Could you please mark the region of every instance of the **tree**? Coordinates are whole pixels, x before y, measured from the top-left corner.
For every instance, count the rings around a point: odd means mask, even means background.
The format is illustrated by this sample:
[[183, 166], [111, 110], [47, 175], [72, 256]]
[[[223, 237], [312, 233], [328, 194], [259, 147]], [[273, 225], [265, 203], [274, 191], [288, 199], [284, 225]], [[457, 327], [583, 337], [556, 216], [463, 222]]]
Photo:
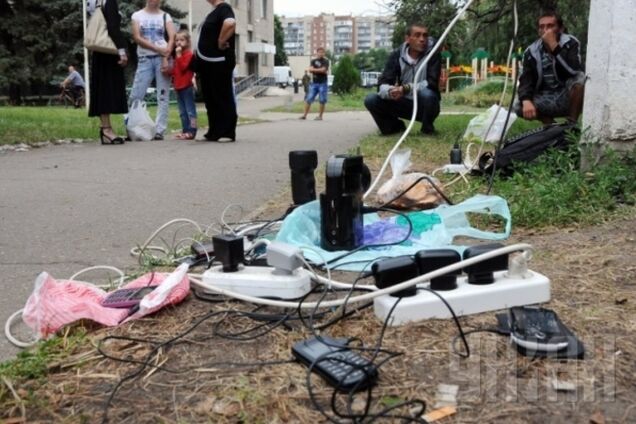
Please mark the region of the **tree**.
[[278, 16], [274, 14], [274, 41], [276, 49], [276, 53], [274, 59], [274, 66], [284, 66], [288, 65], [288, 59], [286, 53], [284, 49], [284, 31], [280, 20]]
[[357, 54], [353, 56], [353, 63], [355, 67], [361, 71], [382, 71], [388, 58], [389, 52], [385, 49], [379, 48], [381, 49], [372, 49], [367, 52], [362, 52]]
[[334, 79], [332, 89], [333, 92], [340, 95], [353, 92], [360, 84], [360, 75], [358, 70], [354, 66], [350, 55], [344, 55], [339, 61], [334, 70]]
[[[480, 46], [490, 52], [494, 61], [503, 62], [506, 58], [513, 33], [513, 2], [509, 0], [482, 0], [474, 2], [468, 9], [464, 19], [459, 20], [444, 42], [453, 54], [453, 62], [458, 63], [469, 63], [471, 53]], [[536, 19], [543, 10], [556, 9], [562, 16], [569, 33], [573, 34], [581, 41], [584, 51], [587, 41], [587, 28], [590, 0], [516, 0], [519, 22], [515, 46], [524, 48], [537, 38]], [[391, 5], [395, 11], [397, 24], [394, 34], [394, 44], [400, 44], [403, 40], [407, 23], [422, 22], [429, 26], [429, 31], [435, 38], [439, 37], [456, 14], [459, 7], [465, 4], [466, 0], [455, 1], [447, 0], [392, 0]]]
[[[52, 83], [59, 82], [65, 75], [69, 63], [82, 64], [84, 59], [83, 53], [82, 6], [77, 0], [22, 0], [18, 1], [0, 0], [0, 91], [8, 92], [10, 104], [20, 104], [25, 92], [41, 93]], [[130, 16], [135, 11], [145, 6], [145, 0], [134, 0], [130, 2], [119, 1], [119, 5], [122, 16], [122, 27], [128, 36], [131, 56], [135, 59], [135, 52], [130, 34]], [[175, 18], [182, 18], [186, 14], [165, 4], [163, 8]], [[135, 66], [129, 66], [129, 73], [133, 71]]]

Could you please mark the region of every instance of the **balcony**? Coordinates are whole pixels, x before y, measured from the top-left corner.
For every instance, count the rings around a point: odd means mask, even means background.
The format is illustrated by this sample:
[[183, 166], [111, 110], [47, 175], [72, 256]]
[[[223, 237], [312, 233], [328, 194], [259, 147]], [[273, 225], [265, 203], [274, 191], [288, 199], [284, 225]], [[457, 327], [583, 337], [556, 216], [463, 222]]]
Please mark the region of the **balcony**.
[[276, 49], [275, 45], [261, 42], [250, 42], [246, 44], [245, 51], [247, 53], [265, 53], [274, 54], [276, 53]]

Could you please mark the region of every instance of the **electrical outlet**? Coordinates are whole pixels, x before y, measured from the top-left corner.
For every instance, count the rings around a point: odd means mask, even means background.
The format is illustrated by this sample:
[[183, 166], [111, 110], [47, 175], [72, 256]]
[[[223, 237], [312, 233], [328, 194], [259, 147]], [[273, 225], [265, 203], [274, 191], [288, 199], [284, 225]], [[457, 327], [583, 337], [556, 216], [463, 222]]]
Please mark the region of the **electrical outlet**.
[[[237, 272], [223, 272], [223, 266], [214, 266], [203, 273], [202, 281], [204, 285], [231, 291], [242, 294], [257, 297], [264, 297], [284, 299], [296, 299], [306, 295], [311, 291], [311, 274], [303, 268], [298, 268], [288, 273], [279, 273], [276, 268], [269, 267], [253, 266], [246, 267], [241, 264]], [[214, 290], [209, 290], [208, 293], [215, 294]]]
[[[491, 284], [481, 285], [468, 284], [467, 277], [463, 276], [457, 279], [457, 289], [437, 292], [448, 302], [457, 316], [468, 315], [504, 309], [512, 307], [542, 303], [550, 301], [550, 280], [545, 276], [529, 269], [523, 277], [510, 277], [508, 271], [494, 272], [495, 281]], [[452, 317], [451, 313], [441, 300], [432, 293], [425, 290], [418, 290], [416, 295], [400, 298], [388, 295], [380, 296], [374, 299], [374, 312], [380, 320], [384, 321], [398, 299], [399, 303], [392, 312], [389, 325], [394, 326], [416, 321], [435, 318], [440, 319]]]

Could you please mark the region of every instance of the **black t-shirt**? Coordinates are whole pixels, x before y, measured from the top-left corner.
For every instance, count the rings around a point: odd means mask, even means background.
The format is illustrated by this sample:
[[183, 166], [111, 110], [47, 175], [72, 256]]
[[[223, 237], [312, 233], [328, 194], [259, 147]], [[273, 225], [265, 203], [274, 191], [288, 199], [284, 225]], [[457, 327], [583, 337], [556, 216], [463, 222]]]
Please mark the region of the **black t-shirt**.
[[[315, 58], [310, 61], [310, 66], [314, 68], [326, 68], [328, 71], [329, 65], [329, 61], [324, 57], [322, 58]], [[319, 73], [313, 73], [313, 83], [324, 83], [328, 81], [327, 74]]]
[[223, 50], [219, 50], [218, 45], [218, 40], [222, 27], [224, 21], [229, 18], [235, 18], [234, 12], [230, 5], [224, 2], [219, 4], [205, 19], [201, 26], [198, 43], [198, 52], [205, 57], [210, 58], [224, 57], [228, 60], [235, 60], [235, 34], [228, 39], [229, 47]]

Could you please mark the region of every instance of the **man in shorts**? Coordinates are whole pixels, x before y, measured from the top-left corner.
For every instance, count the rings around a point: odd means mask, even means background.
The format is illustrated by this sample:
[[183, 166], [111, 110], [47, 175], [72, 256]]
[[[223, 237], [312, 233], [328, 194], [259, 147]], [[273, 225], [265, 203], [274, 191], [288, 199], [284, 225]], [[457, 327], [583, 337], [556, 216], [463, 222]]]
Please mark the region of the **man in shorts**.
[[580, 56], [580, 42], [573, 36], [565, 33], [563, 22], [559, 15], [553, 11], [543, 12], [538, 21], [538, 30], [540, 38], [530, 45], [523, 54], [523, 70], [519, 78], [518, 97], [514, 109], [517, 114], [528, 120], [539, 119], [545, 126], [554, 123], [554, 117], [566, 117], [569, 122], [576, 123], [582, 111], [583, 104], [585, 76]]
[[319, 114], [314, 120], [322, 120], [327, 101], [329, 61], [325, 57], [325, 52], [324, 48], [320, 47], [317, 50], [317, 57], [312, 59], [310, 63], [310, 67], [306, 71], [314, 76], [305, 99], [304, 113], [299, 119], [306, 119], [311, 107], [312, 102], [314, 101], [316, 96], [319, 96]]

